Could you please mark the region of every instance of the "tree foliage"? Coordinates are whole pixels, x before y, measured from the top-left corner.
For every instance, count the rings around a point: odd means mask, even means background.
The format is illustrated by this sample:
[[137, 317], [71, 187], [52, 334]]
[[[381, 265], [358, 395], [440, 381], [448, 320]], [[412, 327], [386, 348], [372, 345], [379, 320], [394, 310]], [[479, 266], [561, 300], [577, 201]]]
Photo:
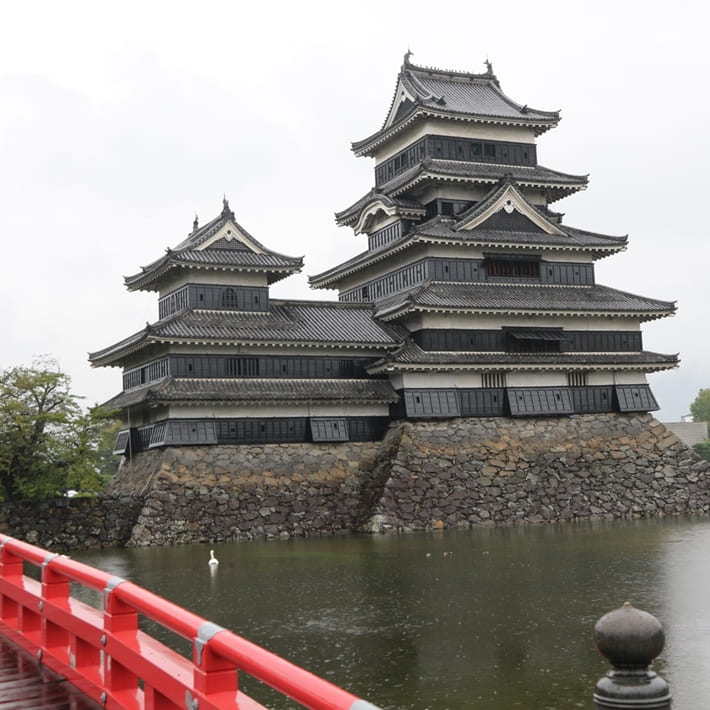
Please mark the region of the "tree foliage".
[[700, 390], [698, 395], [690, 406], [690, 411], [693, 416], [694, 421], [698, 422], [703, 421], [710, 422], [710, 389], [705, 388]]
[[693, 449], [705, 460], [710, 461], [710, 443], [709, 441], [698, 443], [693, 445]]
[[70, 392], [70, 377], [60, 371], [56, 362], [48, 359], [34, 362], [32, 367], [14, 367], [0, 373], [0, 496], [7, 501], [40, 499], [62, 495], [71, 489], [86, 492], [97, 492], [104, 486], [100, 472], [102, 461], [100, 446], [105, 430], [114, 423], [108, 412], [96, 407], [83, 411], [79, 403], [79, 398]]

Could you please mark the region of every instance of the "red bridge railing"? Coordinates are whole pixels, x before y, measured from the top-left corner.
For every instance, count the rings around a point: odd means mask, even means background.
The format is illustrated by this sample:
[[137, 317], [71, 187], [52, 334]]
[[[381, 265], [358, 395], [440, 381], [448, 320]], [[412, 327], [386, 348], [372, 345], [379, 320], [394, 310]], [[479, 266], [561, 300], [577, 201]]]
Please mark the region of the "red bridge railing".
[[[107, 708], [119, 710], [265, 710], [264, 706], [239, 690], [237, 672], [245, 672], [310, 710], [378, 710], [375, 706], [239, 636], [200, 617], [136, 585], [76, 561], [0, 534], [0, 633], [37, 656], [48, 667], [60, 673], [85, 694]], [[140, 615], [192, 642], [192, 660], [188, 660], [138, 628]], [[71, 581], [102, 594], [102, 611], [71, 596]], [[40, 582], [24, 574], [25, 562], [40, 570]]]

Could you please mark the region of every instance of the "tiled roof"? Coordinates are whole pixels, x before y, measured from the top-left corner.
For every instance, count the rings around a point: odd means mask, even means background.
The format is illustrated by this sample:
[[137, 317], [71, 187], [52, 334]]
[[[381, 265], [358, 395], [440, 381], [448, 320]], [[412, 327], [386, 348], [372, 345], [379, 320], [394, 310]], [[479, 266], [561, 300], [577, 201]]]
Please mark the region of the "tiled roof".
[[[518, 104], [503, 93], [496, 77], [490, 69], [484, 74], [476, 74], [414, 66], [406, 58], [399, 74], [392, 105], [383, 128], [367, 138], [353, 143], [352, 148], [358, 154], [364, 154], [421, 115], [436, 115], [455, 118], [518, 125], [529, 125], [537, 135], [556, 125], [559, 120], [559, 112], [541, 111]], [[400, 94], [400, 86], [412, 97], [411, 108], [400, 114], [400, 107], [394, 105], [394, 101]]]
[[627, 237], [606, 235], [578, 229], [561, 224], [557, 225], [559, 230], [566, 234], [559, 235], [538, 231], [505, 230], [478, 228], [471, 230], [456, 230], [451, 223], [442, 220], [423, 225], [416, 230], [416, 234], [425, 237], [440, 238], [448, 240], [458, 240], [471, 244], [479, 244], [483, 246], [501, 246], [560, 249], [579, 251], [588, 251], [601, 254], [611, 251], [619, 251], [627, 245]]
[[153, 343], [185, 343], [231, 345], [252, 345], [325, 346], [355, 348], [391, 348], [402, 342], [404, 334], [400, 328], [377, 322], [372, 317], [372, 307], [368, 304], [346, 304], [338, 302], [272, 301], [268, 312], [215, 311], [189, 310], [153, 324], [124, 340], [103, 350], [90, 354], [89, 358], [93, 365], [119, 364], [128, 355]]
[[569, 227], [561, 224], [556, 226], [566, 234], [549, 234], [541, 231], [529, 232], [514, 230], [498, 230], [477, 228], [470, 230], [456, 230], [456, 219], [437, 217], [417, 227], [413, 231], [377, 250], [362, 252], [328, 270], [316, 275], [308, 276], [311, 286], [318, 288], [333, 286], [345, 275], [357, 272], [387, 258], [393, 254], [428, 241], [444, 241], [495, 248], [530, 249], [558, 251], [574, 251], [591, 253], [595, 257], [600, 257], [623, 250], [627, 243], [627, 238], [600, 234]]
[[369, 372], [375, 374], [390, 371], [419, 369], [432, 370], [441, 367], [472, 370], [497, 368], [504, 369], [531, 369], [535, 370], [556, 369], [639, 369], [647, 372], [665, 370], [678, 365], [678, 355], [660, 354], [646, 351], [638, 352], [598, 353], [560, 353], [538, 354], [487, 352], [456, 352], [426, 351], [412, 341], [408, 341], [406, 345], [368, 367]]
[[377, 304], [375, 316], [387, 320], [415, 311], [461, 312], [521, 314], [532, 313], [542, 316], [561, 315], [579, 313], [590, 315], [619, 316], [631, 316], [646, 320], [667, 316], [675, 312], [675, 304], [639, 296], [599, 285], [583, 286], [523, 285], [507, 283], [483, 283], [479, 284], [432, 282], [412, 292], [401, 294]]
[[507, 177], [512, 179], [523, 187], [542, 187], [555, 190], [549, 197], [549, 203], [586, 187], [589, 176], [568, 174], [553, 170], [540, 165], [529, 166], [447, 160], [427, 158], [407, 171], [380, 186], [381, 191], [394, 196], [409, 189], [421, 181], [432, 177], [447, 178], [453, 181], [494, 184]]
[[336, 212], [335, 217], [336, 221], [339, 226], [346, 226], [357, 221], [364, 208], [376, 202], [381, 202], [386, 205], [394, 207], [405, 213], [410, 212], [424, 213], [426, 211], [424, 206], [419, 202], [415, 200], [402, 197], [393, 197], [381, 191], [377, 188], [372, 188], [369, 192], [352, 205], [341, 212]]
[[309, 276], [309, 286], [316, 288], [334, 288], [340, 278], [345, 275], [356, 272], [376, 262], [380, 261], [405, 248], [415, 241], [411, 233], [390, 243], [384, 248], [374, 251], [362, 252], [326, 271], [316, 275]]
[[[142, 268], [141, 272], [124, 278], [124, 282], [129, 290], [158, 290], [160, 282], [164, 275], [174, 268], [194, 267], [266, 272], [268, 276], [268, 282], [273, 283], [292, 273], [297, 273], [303, 267], [303, 258], [286, 256], [268, 249], [255, 239], [235, 221], [234, 215], [225, 199], [223, 213], [202, 227], [196, 229], [174, 249], [168, 249], [161, 258]], [[233, 244], [229, 244], [223, 239], [203, 249], [198, 248], [230, 222], [254, 244], [256, 252], [235, 239]]]
[[169, 378], [119, 394], [104, 404], [107, 409], [122, 408], [143, 403], [153, 405], [173, 403], [215, 403], [248, 405], [273, 404], [388, 404], [396, 402], [398, 398], [389, 381], [385, 379], [351, 380], [339, 379], [263, 379], [207, 378]]
[[446, 160], [427, 158], [376, 189], [372, 189], [347, 208], [335, 214], [336, 220], [340, 226], [350, 225], [357, 221], [362, 210], [374, 200], [388, 198], [401, 200], [403, 205], [417, 204], [410, 199], [404, 199], [400, 195], [421, 181], [432, 177], [454, 181], [460, 181], [493, 185], [504, 180], [513, 180], [523, 187], [540, 187], [556, 191], [549, 196], [549, 203], [585, 188], [588, 182], [588, 176], [568, 174], [553, 170], [540, 165], [528, 166]]

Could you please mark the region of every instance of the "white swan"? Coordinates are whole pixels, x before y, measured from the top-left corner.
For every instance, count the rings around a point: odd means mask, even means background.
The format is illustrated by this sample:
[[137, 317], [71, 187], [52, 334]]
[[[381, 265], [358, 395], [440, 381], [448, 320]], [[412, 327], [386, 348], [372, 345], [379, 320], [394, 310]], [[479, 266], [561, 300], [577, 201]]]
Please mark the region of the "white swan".
[[209, 566], [215, 566], [219, 564], [219, 561], [215, 558], [214, 554], [214, 550], [210, 550], [210, 558], [208, 562]]

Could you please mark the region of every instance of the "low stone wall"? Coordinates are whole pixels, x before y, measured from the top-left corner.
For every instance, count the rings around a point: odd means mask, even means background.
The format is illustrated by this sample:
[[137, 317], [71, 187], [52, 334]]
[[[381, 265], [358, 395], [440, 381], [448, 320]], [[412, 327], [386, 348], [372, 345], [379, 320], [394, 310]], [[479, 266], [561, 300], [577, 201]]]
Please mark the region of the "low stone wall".
[[427, 530], [458, 526], [531, 524], [561, 521], [710, 513], [710, 466], [650, 415], [598, 414], [559, 418], [515, 419], [498, 418], [392, 423], [383, 442], [166, 448], [142, 453], [122, 466], [103, 500], [76, 499], [44, 502], [35, 506], [0, 507], [0, 527], [10, 534], [51, 549], [126, 544], [135, 546], [331, 534], [356, 530], [375, 532]]
[[46, 549], [64, 552], [72, 549], [98, 547], [113, 547], [125, 545], [130, 538], [135, 520], [143, 502], [129, 496], [108, 496], [101, 499], [91, 498], [64, 498], [28, 503], [5, 503], [0, 506], [0, 529], [3, 533]]

